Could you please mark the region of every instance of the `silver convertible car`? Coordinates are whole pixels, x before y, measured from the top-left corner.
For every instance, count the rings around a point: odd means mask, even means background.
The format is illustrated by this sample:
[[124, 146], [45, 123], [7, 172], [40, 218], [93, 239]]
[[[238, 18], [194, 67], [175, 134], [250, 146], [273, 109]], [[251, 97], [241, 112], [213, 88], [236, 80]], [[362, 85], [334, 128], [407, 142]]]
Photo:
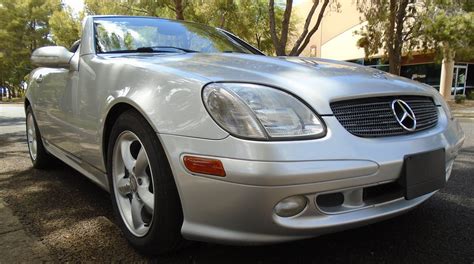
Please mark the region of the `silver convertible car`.
[[445, 185], [450, 176], [454, 160], [464, 140], [464, 134], [436, 89], [420, 83], [354, 64], [328, 60], [292, 57], [269, 57], [229, 32], [199, 24], [148, 17], [92, 16], [86, 18], [81, 39], [69, 50], [63, 47], [42, 47], [32, 53], [32, 63], [39, 67], [31, 73], [25, 103], [29, 152], [35, 168], [46, 168], [55, 157], [77, 170], [109, 192], [120, 228], [132, 245], [143, 252], [154, 254], [175, 250], [190, 240], [235, 244], [263, 244], [306, 238], [372, 223], [404, 213], [420, 204]]

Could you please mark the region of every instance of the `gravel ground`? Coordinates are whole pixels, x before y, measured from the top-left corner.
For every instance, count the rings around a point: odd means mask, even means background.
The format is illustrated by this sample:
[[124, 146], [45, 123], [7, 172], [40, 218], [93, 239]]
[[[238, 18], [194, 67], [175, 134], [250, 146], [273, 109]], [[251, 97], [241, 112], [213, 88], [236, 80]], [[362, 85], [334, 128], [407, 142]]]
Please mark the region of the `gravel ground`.
[[[453, 175], [446, 187], [416, 209], [402, 216], [364, 227], [308, 240], [262, 247], [235, 247], [201, 243], [197, 243], [176, 254], [152, 260], [161, 263], [327, 263], [398, 263], [402, 262], [419, 263], [474, 263], [474, 120], [465, 120], [462, 124], [467, 137], [464, 147], [455, 164]], [[28, 155], [23, 131], [10, 132], [2, 125], [9, 121], [5, 117], [0, 122], [0, 195], [30, 233], [38, 237], [51, 253], [53, 258], [61, 262], [98, 261], [116, 261], [137, 262], [150, 260], [138, 254], [129, 246], [114, 222], [111, 205], [108, 194], [72, 169], [59, 163], [54, 170], [45, 171], [33, 170]], [[13, 120], [16, 126], [22, 120]]]

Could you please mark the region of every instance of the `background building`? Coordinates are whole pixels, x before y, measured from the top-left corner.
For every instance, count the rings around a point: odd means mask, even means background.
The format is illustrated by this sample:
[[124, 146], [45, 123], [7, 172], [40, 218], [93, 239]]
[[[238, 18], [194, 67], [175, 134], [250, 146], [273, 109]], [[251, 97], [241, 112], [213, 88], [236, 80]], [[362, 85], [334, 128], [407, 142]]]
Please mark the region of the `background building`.
[[[368, 60], [364, 59], [365, 55], [363, 48], [357, 47], [357, 41], [361, 37], [354, 32], [361, 30], [365, 22], [361, 21], [362, 14], [357, 10], [356, 1], [352, 0], [339, 0], [341, 5], [339, 11], [330, 10], [326, 12], [319, 29], [315, 34], [301, 56], [314, 57], [349, 61], [388, 71], [389, 66], [382, 61], [382, 53], [373, 56]], [[410, 60], [408, 57], [403, 57], [402, 61], [401, 72], [402, 76], [428, 84], [439, 89], [441, 72], [441, 64], [435, 62], [433, 54], [425, 54], [420, 51], [414, 51]], [[464, 94], [470, 89], [474, 90], [474, 62], [462, 61], [456, 61], [453, 76], [453, 87], [452, 92], [458, 94]], [[312, 4], [312, 0], [301, 0], [295, 8], [296, 12], [300, 18], [305, 18]], [[304, 20], [300, 21], [302, 27]]]

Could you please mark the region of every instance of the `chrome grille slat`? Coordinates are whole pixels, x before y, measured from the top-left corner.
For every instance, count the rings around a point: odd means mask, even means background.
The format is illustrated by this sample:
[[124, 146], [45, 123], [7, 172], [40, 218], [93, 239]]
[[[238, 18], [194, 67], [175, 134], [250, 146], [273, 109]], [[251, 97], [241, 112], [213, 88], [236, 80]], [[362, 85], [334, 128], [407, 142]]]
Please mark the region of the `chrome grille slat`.
[[420, 113], [422, 114], [415, 112], [415, 115], [417, 119], [419, 118], [423, 119], [433, 117], [437, 117], [437, 115], [430, 112], [424, 113]]
[[[438, 119], [438, 114], [437, 107], [430, 97], [418, 96], [389, 96], [385, 97], [377, 97], [356, 99], [334, 102], [330, 104], [332, 110], [335, 116], [342, 125], [351, 133], [357, 136], [364, 137], [378, 137], [403, 135], [428, 129], [436, 126]], [[406, 102], [413, 111], [417, 120], [417, 126], [415, 131], [410, 132], [402, 128], [396, 119], [392, 111], [392, 102], [396, 99], [400, 99]]]
[[416, 113], [427, 113], [425, 112], [433, 113], [432, 110], [433, 112], [432, 108], [412, 108], [413, 112]]
[[381, 115], [377, 116], [375, 115], [373, 116], [364, 116], [360, 117], [352, 118], [349, 116], [345, 116], [340, 118], [340, 121], [346, 121], [369, 120], [375, 120], [375, 121], [383, 119], [393, 119], [393, 116]]
[[[371, 107], [375, 107], [375, 105], [379, 104], [384, 105], [382, 104], [387, 104], [387, 102], [381, 102], [379, 103], [373, 103], [361, 104], [357, 105], [357, 107], [361, 107], [366, 106]], [[350, 105], [343, 106], [345, 105], [340, 106], [339, 109], [342, 109], [350, 107], [354, 107], [355, 106], [348, 104]]]
[[343, 111], [339, 111], [338, 114], [343, 115], [353, 115], [353, 113], [354, 111], [365, 112], [364, 114], [377, 113], [381, 110], [379, 109], [373, 109], [355, 108], [351, 108], [353, 109]]
[[418, 103], [422, 104], [429, 103], [425, 100], [404, 100], [405, 102], [410, 103]]

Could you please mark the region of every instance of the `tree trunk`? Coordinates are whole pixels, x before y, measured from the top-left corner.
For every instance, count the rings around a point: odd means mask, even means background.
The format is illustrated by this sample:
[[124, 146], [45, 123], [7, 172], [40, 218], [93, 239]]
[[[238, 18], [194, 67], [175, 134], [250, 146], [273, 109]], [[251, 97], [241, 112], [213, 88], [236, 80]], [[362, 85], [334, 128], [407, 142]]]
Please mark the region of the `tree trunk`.
[[388, 39], [388, 43], [387, 44], [388, 48], [389, 62], [389, 72], [396, 75], [400, 75], [401, 62], [402, 58], [403, 43], [403, 39], [404, 19], [406, 15], [406, 11], [409, 0], [390, 0], [390, 14], [389, 31], [391, 34]]
[[218, 27], [222, 28], [225, 28], [225, 24], [226, 20], [227, 12], [223, 12], [221, 15], [220, 22], [220, 26]]
[[286, 44], [287, 46], [289, 28], [291, 16], [293, 0], [286, 0], [286, 5], [281, 26], [281, 31], [280, 38], [278, 38], [276, 30], [275, 21], [274, 0], [269, 0], [269, 16], [270, 32], [277, 56], [286, 56]]
[[277, 56], [282, 56], [286, 55], [285, 52], [285, 47], [282, 47], [281, 42], [277, 35], [275, 21], [274, 2], [274, 0], [270, 0], [269, 3], [269, 17], [270, 31], [271, 37], [275, 50]]
[[[317, 20], [315, 24], [311, 30], [307, 34], [303, 39], [304, 39], [303, 43], [296, 41], [295, 45], [290, 54], [292, 56], [298, 56], [302, 53], [309, 43], [311, 39], [311, 38], [314, 34], [319, 28], [326, 9], [329, 4], [329, 0], [324, 0], [324, 2], [319, 13]], [[314, 12], [312, 14], [310, 10], [310, 12], [307, 16], [312, 16]], [[315, 9], [318, 6], [316, 5]]]
[[286, 5], [285, 10], [283, 15], [282, 28], [280, 38], [280, 47], [282, 55], [286, 55], [286, 49], [288, 38], [289, 28], [291, 17], [292, 10], [293, 0], [286, 0]]
[[175, 7], [176, 19], [179, 20], [184, 20], [184, 7], [182, 1], [183, 0], [175, 0]]
[[261, 49], [261, 38], [256, 32], [255, 37], [257, 45], [257, 47], [260, 51]]
[[300, 45], [304, 40], [306, 37], [308, 33], [310, 24], [315, 11], [319, 4], [319, 1], [313, 1], [313, 4], [306, 18], [305, 23], [303, 27], [303, 31], [300, 36], [296, 41], [290, 53], [290, 55], [298, 55], [297, 52]]
[[[270, 31], [274, 47], [278, 56], [287, 56], [286, 48], [287, 44], [293, 4], [293, 0], [286, 0], [286, 4], [281, 27], [280, 37], [277, 35], [275, 23], [274, 0], [269, 0], [269, 13]], [[321, 0], [313, 0], [313, 4], [306, 17], [302, 33], [298, 38], [289, 53], [290, 56], [299, 56], [307, 46], [312, 37], [319, 28], [326, 9], [330, 2], [330, 0], [324, 0], [315, 24], [310, 31], [309, 27], [316, 10]]]
[[453, 78], [454, 64], [455, 64], [454, 57], [454, 52], [447, 50], [443, 53], [442, 67], [441, 71], [440, 86], [440, 92], [443, 97], [447, 101], [451, 99], [451, 91]]
[[401, 63], [401, 51], [396, 50], [392, 49], [391, 52], [389, 49], [389, 72], [392, 74], [396, 75], [400, 75]]

